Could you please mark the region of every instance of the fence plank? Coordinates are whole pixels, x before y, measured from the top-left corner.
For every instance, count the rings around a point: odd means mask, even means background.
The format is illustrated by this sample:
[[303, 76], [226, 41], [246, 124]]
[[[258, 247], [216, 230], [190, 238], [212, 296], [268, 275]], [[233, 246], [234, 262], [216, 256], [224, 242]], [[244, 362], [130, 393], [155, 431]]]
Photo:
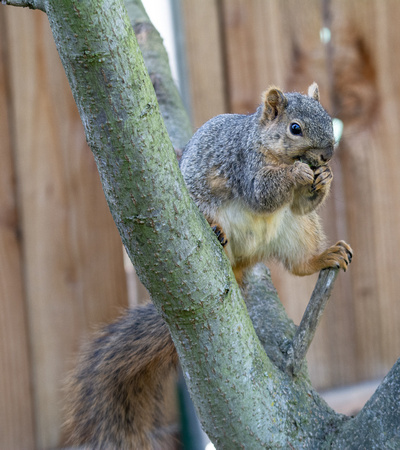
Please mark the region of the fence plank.
[[[7, 56], [7, 44], [6, 39], [0, 39], [0, 187], [0, 368], [0, 448], [10, 450], [29, 449], [34, 447], [34, 439], [32, 399], [30, 381], [30, 375], [29, 352], [24, 303], [23, 283], [21, 261], [21, 250], [18, 235], [17, 211], [13, 161], [12, 154], [12, 133], [9, 118], [9, 109], [8, 82], [6, 74]], [[4, 29], [4, 9], [0, 9], [0, 29]]]
[[55, 448], [61, 444], [60, 426], [62, 421], [62, 382], [73, 361], [73, 355], [91, 324], [107, 321], [119, 314], [122, 307], [127, 305], [126, 281], [124, 272], [121, 242], [106, 204], [93, 158], [86, 144], [82, 126], [54, 44], [46, 16], [42, 13], [8, 7], [5, 13], [10, 55], [9, 65], [15, 126], [15, 154], [18, 190], [20, 197], [21, 227], [24, 245], [24, 265], [26, 300], [28, 310], [33, 378], [34, 409], [38, 448]]
[[394, 1], [386, 2], [370, 1], [366, 9], [363, 1], [350, 2], [340, 1], [337, 8], [333, 13], [335, 90], [338, 100], [338, 115], [342, 115], [346, 128], [342, 158], [348, 214], [348, 226], [350, 237], [354, 240], [358, 257], [353, 273], [353, 290], [355, 298], [355, 341], [357, 345], [358, 376], [382, 376], [391, 366], [398, 356], [400, 343], [399, 309], [396, 305], [400, 284], [400, 280], [393, 269], [400, 247], [400, 234], [399, 230], [400, 214], [396, 206], [400, 198], [400, 181], [398, 175], [398, 148], [395, 134], [400, 124], [400, 111], [399, 54], [392, 50], [400, 45], [400, 37], [397, 32], [397, 21], [400, 11], [400, 4]]
[[190, 79], [190, 92], [192, 108], [192, 121], [195, 128], [199, 127], [213, 116], [227, 112], [226, 93], [224, 79], [224, 62], [221, 44], [221, 33], [218, 0], [204, 0], [200, 2], [193, 0], [186, 0], [181, 3], [184, 20], [186, 50], [186, 57]]

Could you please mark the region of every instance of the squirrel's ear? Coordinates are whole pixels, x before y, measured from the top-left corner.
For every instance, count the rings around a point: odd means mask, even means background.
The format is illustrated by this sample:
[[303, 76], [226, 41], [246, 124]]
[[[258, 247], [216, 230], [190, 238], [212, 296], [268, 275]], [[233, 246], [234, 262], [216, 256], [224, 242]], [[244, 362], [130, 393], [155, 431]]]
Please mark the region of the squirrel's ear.
[[287, 99], [283, 93], [279, 88], [271, 87], [262, 94], [263, 110], [262, 117], [262, 121], [268, 120], [272, 120], [283, 112], [287, 105]]
[[310, 85], [308, 89], [308, 96], [314, 99], [319, 102], [320, 100], [319, 88], [316, 82], [312, 82], [314, 83]]

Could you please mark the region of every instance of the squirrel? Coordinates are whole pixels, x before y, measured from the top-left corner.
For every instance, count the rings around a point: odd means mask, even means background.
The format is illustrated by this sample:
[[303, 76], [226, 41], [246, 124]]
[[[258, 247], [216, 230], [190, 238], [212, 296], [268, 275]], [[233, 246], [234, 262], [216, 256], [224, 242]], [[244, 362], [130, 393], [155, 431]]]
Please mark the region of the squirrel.
[[185, 148], [179, 164], [190, 194], [215, 231], [229, 258], [236, 278], [240, 284], [245, 270], [259, 261], [278, 260], [294, 275], [308, 275], [329, 267], [346, 269], [351, 260], [353, 250], [342, 240], [321, 253], [324, 236], [316, 209], [328, 195], [333, 176], [328, 164], [333, 155], [334, 141], [332, 120], [319, 101], [319, 88], [314, 82], [309, 88], [307, 96], [296, 93], [285, 93], [273, 86], [263, 93], [262, 102], [254, 114], [248, 115], [229, 114], [220, 115], [206, 122], [194, 135]]
[[[334, 140], [332, 120], [320, 104], [318, 87], [316, 82], [309, 87], [308, 95], [285, 93], [273, 86], [262, 94], [262, 103], [253, 115], [226, 114], [215, 117], [201, 126], [185, 147], [180, 162], [180, 168], [191, 196], [213, 228], [231, 263], [236, 278], [240, 284], [246, 269], [261, 261], [278, 260], [291, 272], [297, 275], [307, 275], [329, 267], [347, 269], [352, 257], [352, 249], [343, 240], [321, 252], [324, 236], [316, 209], [328, 195], [333, 176], [328, 164], [334, 153]], [[164, 419], [163, 402], [167, 379], [176, 376], [178, 369], [178, 357], [167, 326], [151, 304], [132, 310], [114, 324], [110, 325], [86, 347], [69, 382], [67, 414], [67, 429], [73, 444], [93, 448], [122, 449], [175, 449], [177, 435]]]

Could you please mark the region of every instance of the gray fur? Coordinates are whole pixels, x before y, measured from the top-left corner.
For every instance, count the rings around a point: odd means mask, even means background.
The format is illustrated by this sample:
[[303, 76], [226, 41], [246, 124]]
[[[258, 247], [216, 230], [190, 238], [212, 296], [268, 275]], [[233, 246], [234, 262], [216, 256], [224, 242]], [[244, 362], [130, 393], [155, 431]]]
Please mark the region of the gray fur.
[[[205, 215], [212, 218], [217, 210], [223, 203], [234, 200], [240, 200], [256, 212], [272, 212], [292, 200], [295, 183], [288, 174], [299, 157], [304, 154], [304, 161], [313, 161], [314, 156], [309, 150], [322, 149], [330, 149], [330, 157], [333, 150], [333, 135], [332, 120], [317, 100], [298, 93], [286, 93], [287, 105], [283, 113], [271, 120], [263, 120], [264, 104], [260, 105], [254, 114], [248, 115], [226, 114], [217, 116], [206, 123], [196, 132], [185, 148], [180, 163], [180, 167], [189, 190], [194, 200]], [[299, 118], [304, 125], [303, 131], [304, 137], [303, 142], [290, 153], [294, 143], [287, 137], [287, 124]], [[226, 189], [216, 195], [206, 181], [210, 171], [215, 171], [216, 175], [226, 179]], [[279, 156], [284, 153], [288, 156], [285, 163], [275, 163], [276, 147], [279, 147]]]

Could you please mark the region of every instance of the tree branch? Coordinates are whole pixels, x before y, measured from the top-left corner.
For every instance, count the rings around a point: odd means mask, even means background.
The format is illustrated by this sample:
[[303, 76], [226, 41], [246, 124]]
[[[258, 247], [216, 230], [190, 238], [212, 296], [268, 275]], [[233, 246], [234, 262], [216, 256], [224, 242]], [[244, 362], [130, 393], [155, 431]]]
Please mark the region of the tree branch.
[[324, 310], [332, 292], [334, 284], [340, 269], [323, 269], [320, 273], [315, 287], [300, 324], [288, 349], [287, 370], [294, 375], [298, 375], [321, 318]]
[[165, 49], [160, 35], [151, 22], [141, 2], [137, 0], [125, 0], [125, 5], [140, 48], [152, 83], [155, 90], [162, 117], [178, 157], [180, 157], [183, 148], [190, 138], [192, 134], [192, 129], [189, 117], [184, 107], [179, 93], [173, 80], [169, 64], [167, 53]]
[[46, 8], [45, 7], [45, 0], [1, 0], [2, 4], [20, 7], [27, 7], [31, 9], [35, 9], [40, 10], [45, 12]]
[[243, 294], [249, 314], [259, 339], [271, 361], [282, 370], [286, 370], [287, 358], [287, 351], [296, 331], [296, 327], [291, 319], [289, 319], [282, 304], [279, 299], [277, 292], [272, 282], [269, 270], [264, 264], [260, 263], [253, 268], [250, 273], [246, 274], [243, 286]]
[[375, 448], [396, 449], [400, 448], [400, 357], [387, 375], [368, 402], [356, 417], [344, 424], [340, 431], [332, 442], [331, 448], [355, 448], [354, 442], [358, 448]]

